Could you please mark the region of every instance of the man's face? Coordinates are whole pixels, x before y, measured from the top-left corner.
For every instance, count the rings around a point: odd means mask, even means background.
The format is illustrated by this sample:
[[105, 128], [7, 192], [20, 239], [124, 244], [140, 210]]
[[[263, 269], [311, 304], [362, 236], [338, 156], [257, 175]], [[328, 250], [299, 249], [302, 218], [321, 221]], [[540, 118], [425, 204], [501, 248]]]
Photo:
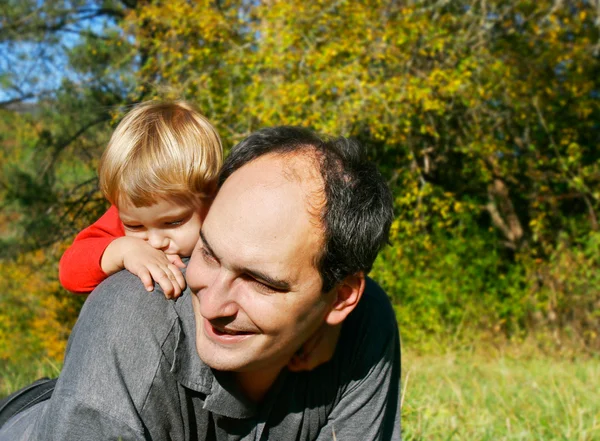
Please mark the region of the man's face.
[[322, 281], [315, 264], [322, 247], [322, 232], [320, 223], [313, 210], [319, 210], [321, 181], [311, 170], [315, 167], [310, 159], [299, 157], [286, 159], [275, 155], [267, 155], [251, 162], [235, 172], [224, 183], [210, 209], [202, 228], [201, 237], [188, 265], [187, 280], [192, 291], [196, 325], [197, 350], [202, 360], [211, 367], [221, 370], [244, 372], [264, 371], [278, 372], [302, 344], [323, 322], [333, 303], [333, 293], [322, 294]]

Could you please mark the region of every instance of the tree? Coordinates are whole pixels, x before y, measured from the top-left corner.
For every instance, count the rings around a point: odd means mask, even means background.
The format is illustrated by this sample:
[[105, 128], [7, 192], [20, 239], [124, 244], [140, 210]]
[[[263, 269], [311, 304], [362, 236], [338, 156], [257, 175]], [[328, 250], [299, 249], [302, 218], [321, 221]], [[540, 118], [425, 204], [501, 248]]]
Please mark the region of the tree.
[[[519, 1], [397, 2], [372, 1], [367, 3], [341, 1], [187, 2], [183, 0], [146, 5], [131, 12], [132, 37], [149, 50], [148, 62], [139, 70], [139, 82], [154, 86], [153, 94], [168, 93], [198, 102], [231, 143], [259, 127], [280, 124], [305, 125], [326, 133], [353, 135], [369, 145], [371, 154], [386, 172], [397, 196], [393, 243], [386, 262], [400, 262], [403, 269], [391, 265], [387, 270], [393, 291], [403, 290], [399, 278], [417, 278], [432, 262], [445, 258], [435, 253], [436, 243], [458, 237], [473, 244], [483, 242], [480, 248], [473, 246], [448, 272], [462, 271], [464, 264], [473, 261], [473, 249], [483, 258], [479, 272], [513, 274], [519, 297], [491, 286], [492, 278], [454, 299], [439, 295], [429, 307], [440, 311], [442, 323], [482, 288], [494, 299], [509, 298], [515, 305], [527, 298], [530, 280], [538, 272], [535, 259], [549, 260], [557, 246], [557, 230], [574, 239], [598, 229], [599, 140], [598, 9], [594, 2]], [[488, 319], [491, 328], [516, 311], [494, 302], [495, 316]], [[527, 308], [522, 308], [516, 323], [526, 322]], [[458, 314], [451, 320], [456, 327], [465, 317]], [[514, 271], [526, 262], [534, 266]], [[406, 303], [406, 294], [398, 294], [400, 302]], [[492, 250], [493, 261], [484, 258]]]
[[[352, 135], [366, 144], [394, 189], [397, 217], [392, 230], [392, 244], [378, 264], [377, 275], [397, 302], [404, 328], [436, 333], [463, 328], [464, 322], [509, 333], [540, 322], [536, 316], [589, 317], [599, 294], [557, 275], [564, 270], [589, 282], [599, 263], [592, 258], [598, 227], [600, 168], [599, 6], [597, 1], [417, 0], [408, 2], [373, 0], [369, 2], [276, 0], [250, 2], [245, 0], [91, 1], [7, 3], [0, 38], [13, 55], [35, 43], [54, 59], [69, 67], [58, 88], [44, 88], [53, 82], [26, 80], [22, 86], [8, 70], [2, 73], [7, 126], [2, 153], [7, 165], [1, 188], [4, 207], [10, 207], [12, 255], [60, 241], [95, 218], [106, 207], [96, 189], [94, 166], [112, 127], [129, 104], [152, 98], [183, 98], [196, 103], [215, 124], [228, 147], [259, 127], [286, 124], [309, 126], [323, 133]], [[6, 110], [10, 99], [25, 103], [31, 92], [37, 97], [34, 114]], [[600, 332], [597, 325], [582, 325], [582, 329]], [[558, 285], [562, 300], [549, 294]], [[25, 156], [33, 158], [32, 165], [23, 165]], [[32, 68], [34, 78], [45, 71]]]
[[4, 247], [3, 254], [16, 255], [21, 252], [49, 245], [70, 235], [104, 209], [105, 204], [97, 192], [95, 178], [95, 163], [108, 138], [114, 118], [120, 113], [120, 107], [137, 99], [131, 71], [135, 69], [134, 51], [119, 26], [130, 8], [136, 5], [136, 1], [95, 1], [78, 0], [57, 2], [11, 1], [4, 5], [0, 31], [0, 44], [7, 50], [0, 72], [3, 99], [0, 108], [6, 120], [15, 121], [30, 128], [25, 143], [18, 130], [5, 132], [3, 175], [0, 183], [4, 196], [2, 203], [3, 209], [19, 218], [12, 232], [14, 238], [9, 249]]

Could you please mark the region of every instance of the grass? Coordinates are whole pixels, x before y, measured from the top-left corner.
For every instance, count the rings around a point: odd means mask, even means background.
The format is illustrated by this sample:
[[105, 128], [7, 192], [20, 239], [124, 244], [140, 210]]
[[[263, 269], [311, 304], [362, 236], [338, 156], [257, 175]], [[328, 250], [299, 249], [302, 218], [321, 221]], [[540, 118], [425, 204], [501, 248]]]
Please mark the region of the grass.
[[546, 356], [506, 355], [485, 356], [472, 354], [451, 353], [443, 356], [415, 356], [403, 353], [403, 399], [402, 420], [404, 441], [429, 440], [483, 440], [506, 441], [535, 440], [587, 441], [600, 440], [600, 359], [590, 357], [572, 360], [551, 358]]
[[61, 365], [48, 359], [24, 362], [18, 365], [12, 364], [5, 364], [0, 359], [0, 399], [40, 378], [45, 377], [53, 378], [59, 375], [60, 371]]
[[[520, 441], [524, 440], [555, 441], [600, 441], [600, 359], [593, 357], [572, 356], [563, 358], [545, 356], [535, 352], [526, 353], [522, 351], [509, 354], [478, 354], [470, 352], [453, 352], [443, 355], [419, 355], [403, 352], [402, 411], [403, 441], [470, 441]], [[46, 359], [15, 368], [0, 365], [0, 398], [42, 376], [57, 376], [60, 367]]]

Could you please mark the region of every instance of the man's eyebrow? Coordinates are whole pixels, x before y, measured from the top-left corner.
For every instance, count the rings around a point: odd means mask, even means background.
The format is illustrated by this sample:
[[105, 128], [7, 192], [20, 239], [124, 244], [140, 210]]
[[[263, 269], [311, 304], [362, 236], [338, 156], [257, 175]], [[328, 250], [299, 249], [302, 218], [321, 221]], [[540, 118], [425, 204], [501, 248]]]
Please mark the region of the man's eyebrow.
[[[291, 291], [291, 285], [288, 281], [280, 279], [275, 278], [264, 273], [260, 271], [247, 268], [238, 268], [239, 272], [247, 275], [260, 281], [265, 283], [275, 289], [283, 291]], [[200, 237], [206, 250], [213, 256], [218, 259], [206, 238], [205, 235], [201, 228], [200, 233]]]

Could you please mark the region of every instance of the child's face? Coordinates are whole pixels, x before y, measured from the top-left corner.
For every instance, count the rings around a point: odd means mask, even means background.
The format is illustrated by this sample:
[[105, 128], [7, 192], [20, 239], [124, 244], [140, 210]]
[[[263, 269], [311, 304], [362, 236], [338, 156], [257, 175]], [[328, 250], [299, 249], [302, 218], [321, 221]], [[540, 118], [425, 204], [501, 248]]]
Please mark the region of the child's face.
[[120, 218], [123, 224], [126, 236], [141, 238], [146, 241], [153, 247], [163, 251], [167, 254], [175, 254], [185, 258], [190, 256], [199, 238], [200, 229], [208, 207], [205, 203], [196, 206], [170, 200], [161, 199], [156, 203], [148, 207], [137, 207], [128, 202], [121, 203], [118, 208]]

